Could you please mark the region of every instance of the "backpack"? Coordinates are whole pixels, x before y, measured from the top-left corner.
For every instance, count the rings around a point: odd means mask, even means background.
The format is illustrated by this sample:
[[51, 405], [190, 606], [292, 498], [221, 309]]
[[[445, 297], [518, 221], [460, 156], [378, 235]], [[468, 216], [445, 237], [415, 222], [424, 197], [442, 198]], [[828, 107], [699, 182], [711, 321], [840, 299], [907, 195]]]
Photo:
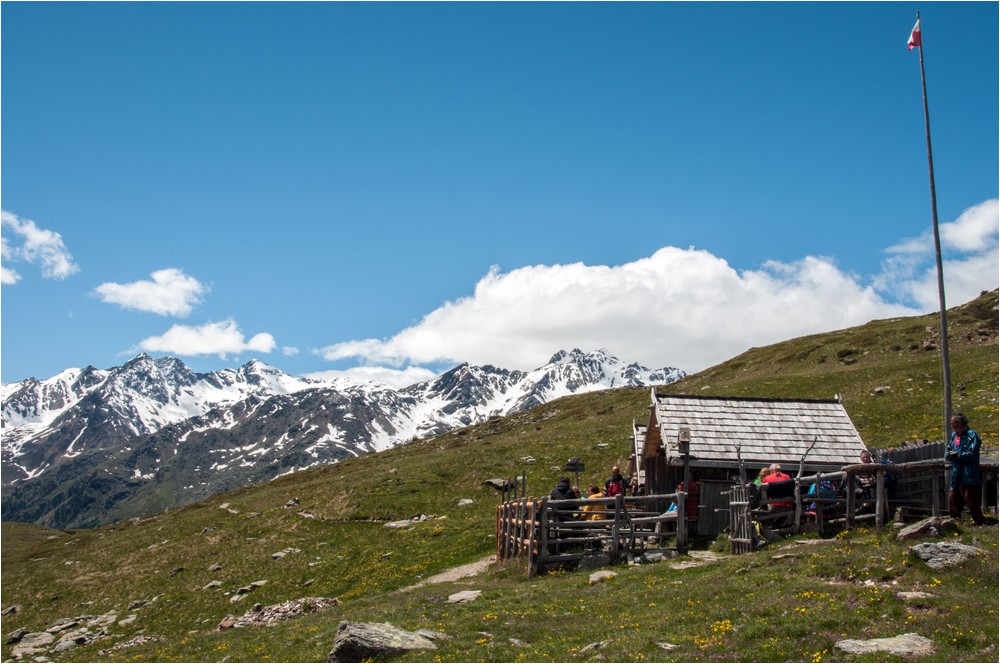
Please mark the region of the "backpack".
[[624, 495], [623, 485], [622, 481], [609, 480], [606, 484], [606, 497], [614, 497], [620, 495]]

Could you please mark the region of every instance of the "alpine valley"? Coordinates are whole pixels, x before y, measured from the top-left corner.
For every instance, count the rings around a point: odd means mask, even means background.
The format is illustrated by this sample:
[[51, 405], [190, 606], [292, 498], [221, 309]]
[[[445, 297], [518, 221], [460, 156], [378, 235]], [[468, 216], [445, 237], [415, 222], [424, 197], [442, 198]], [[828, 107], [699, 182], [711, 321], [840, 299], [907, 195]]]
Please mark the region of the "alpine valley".
[[619, 387], [669, 384], [686, 376], [679, 368], [652, 369], [625, 363], [604, 350], [588, 353], [577, 350], [556, 353], [547, 364], [531, 372], [462, 364], [429, 381], [398, 390], [379, 383], [358, 383], [342, 378], [324, 382], [289, 375], [256, 360], [238, 368], [197, 374], [176, 357], [153, 358], [144, 354], [110, 370], [68, 369], [44, 382], [33, 378], [2, 386], [2, 505], [4, 521], [33, 522], [58, 528], [93, 527], [195, 502], [213, 494], [261, 482], [303, 469], [393, 447], [403, 443], [538, 406], [565, 395]]

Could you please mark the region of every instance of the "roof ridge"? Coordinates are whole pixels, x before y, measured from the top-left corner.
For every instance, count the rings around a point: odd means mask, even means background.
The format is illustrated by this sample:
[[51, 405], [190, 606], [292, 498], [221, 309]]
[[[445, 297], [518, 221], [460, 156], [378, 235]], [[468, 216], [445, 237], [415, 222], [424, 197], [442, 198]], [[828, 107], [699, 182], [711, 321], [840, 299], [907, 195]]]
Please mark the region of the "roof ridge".
[[813, 399], [781, 397], [758, 397], [736, 396], [701, 395], [683, 394], [665, 394], [655, 393], [656, 400], [674, 398], [695, 400], [732, 401], [760, 402], [773, 403], [812, 403], [835, 404], [840, 405], [842, 402], [836, 399]]

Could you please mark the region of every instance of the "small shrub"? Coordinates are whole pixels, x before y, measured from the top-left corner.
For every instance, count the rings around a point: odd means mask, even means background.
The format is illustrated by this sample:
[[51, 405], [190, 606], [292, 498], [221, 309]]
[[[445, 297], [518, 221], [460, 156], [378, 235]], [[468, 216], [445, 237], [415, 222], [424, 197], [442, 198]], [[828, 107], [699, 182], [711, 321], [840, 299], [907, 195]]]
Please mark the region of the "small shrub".
[[710, 546], [710, 551], [717, 553], [727, 553], [731, 552], [731, 542], [727, 533], [720, 533]]

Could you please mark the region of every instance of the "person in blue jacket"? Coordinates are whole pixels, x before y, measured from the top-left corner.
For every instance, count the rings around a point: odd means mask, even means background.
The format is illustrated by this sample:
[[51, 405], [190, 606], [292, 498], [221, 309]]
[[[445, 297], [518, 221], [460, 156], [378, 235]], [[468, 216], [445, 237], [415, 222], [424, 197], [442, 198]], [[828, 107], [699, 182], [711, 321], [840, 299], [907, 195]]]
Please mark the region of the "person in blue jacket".
[[951, 461], [950, 484], [948, 503], [949, 514], [952, 518], [959, 519], [964, 506], [968, 507], [976, 525], [985, 525], [987, 521], [982, 512], [981, 506], [982, 498], [982, 478], [980, 470], [980, 457], [981, 439], [977, 432], [969, 428], [967, 416], [957, 412], [951, 419], [952, 437], [946, 448], [946, 460]]

